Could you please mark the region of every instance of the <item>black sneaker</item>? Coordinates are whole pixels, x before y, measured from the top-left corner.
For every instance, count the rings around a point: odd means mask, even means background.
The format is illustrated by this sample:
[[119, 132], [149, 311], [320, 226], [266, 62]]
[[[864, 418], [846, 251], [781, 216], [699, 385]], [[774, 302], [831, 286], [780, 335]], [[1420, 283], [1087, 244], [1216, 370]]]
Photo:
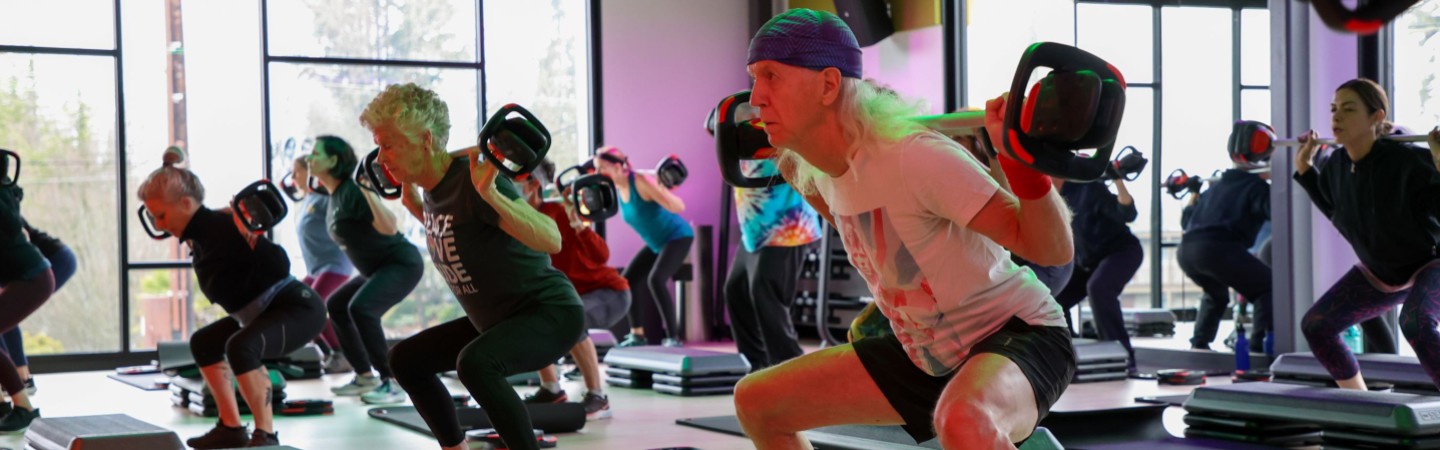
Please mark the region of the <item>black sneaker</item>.
[[40, 413], [38, 409], [14, 408], [0, 420], [0, 432], [7, 433], [19, 432], [25, 430], [31, 423], [35, 419], [40, 417]]
[[250, 440], [245, 426], [235, 427], [227, 427], [217, 420], [216, 426], [203, 435], [191, 438], [186, 441], [187, 446], [199, 450], [241, 448], [247, 446]]
[[552, 392], [542, 386], [534, 393], [524, 397], [524, 402], [533, 404], [564, 403], [568, 401], [568, 397], [563, 389], [558, 392]]
[[611, 417], [611, 413], [607, 396], [602, 395], [591, 392], [587, 392], [583, 397], [581, 402], [586, 413], [587, 420], [607, 419]]
[[35, 384], [34, 378], [32, 377], [24, 380], [24, 384], [27, 395], [34, 396], [38, 390]]
[[564, 377], [569, 380], [575, 381], [583, 379], [583, 375], [578, 367], [576, 367], [564, 373]]
[[270, 433], [257, 429], [253, 431], [251, 439], [246, 447], [253, 447], [276, 446], [280, 445], [278, 437], [278, 432]]
[[9, 401], [0, 402], [0, 417], [7, 415], [14, 409], [13, 404]]

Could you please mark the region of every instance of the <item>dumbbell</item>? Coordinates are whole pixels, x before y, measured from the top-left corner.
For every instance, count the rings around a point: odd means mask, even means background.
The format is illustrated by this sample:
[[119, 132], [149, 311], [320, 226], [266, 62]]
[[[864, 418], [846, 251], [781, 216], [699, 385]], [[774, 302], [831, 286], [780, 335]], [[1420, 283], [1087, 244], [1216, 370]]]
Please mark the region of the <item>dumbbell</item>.
[[282, 178], [280, 182], [280, 186], [283, 191], [292, 201], [297, 202], [301, 201], [302, 198], [299, 194], [298, 188], [294, 181], [294, 172], [287, 172]]
[[[494, 164], [501, 173], [513, 179], [518, 179], [528, 174], [540, 165], [547, 154], [552, 143], [552, 138], [547, 128], [532, 114], [526, 109], [517, 104], [511, 103], [502, 107], [487, 120], [477, 139], [480, 152], [489, 163]], [[508, 117], [515, 113], [520, 117]]]
[[[1106, 61], [1088, 52], [1063, 44], [1042, 41], [1027, 48], [1014, 75], [1006, 101], [1007, 106], [1001, 133], [1004, 138], [993, 146], [1011, 159], [1048, 175], [1072, 181], [1093, 181], [1103, 177], [1111, 163], [1115, 137], [1121, 124], [1124, 112], [1126, 83], [1121, 73]], [[947, 114], [917, 117], [914, 120], [947, 136], [984, 135], [985, 113], [981, 111], [961, 111]], [[1026, 90], [1031, 74], [1039, 68], [1052, 68], [1046, 76]], [[1096, 149], [1092, 156], [1076, 153], [1080, 149]]]
[[[298, 187], [295, 182], [293, 172], [288, 172], [282, 177], [280, 187], [291, 200], [295, 202], [299, 202], [303, 199], [299, 194]], [[309, 193], [328, 194], [328, 192], [324, 186], [320, 184], [314, 176], [311, 176], [307, 179], [309, 187]]]
[[1110, 180], [1123, 179], [1127, 181], [1134, 181], [1139, 178], [1140, 174], [1148, 164], [1148, 160], [1134, 146], [1125, 146], [1118, 154], [1116, 158], [1106, 170], [1105, 179]]
[[746, 90], [724, 97], [712, 112], [706, 122], [706, 129], [715, 138], [717, 158], [723, 179], [729, 184], [738, 188], [763, 188], [787, 183], [780, 174], [756, 177], [747, 176], [742, 167], [742, 162], [768, 159], [774, 156], [776, 151], [770, 144], [763, 124], [759, 119], [755, 109], [749, 103], [750, 91]]
[[154, 224], [154, 218], [150, 213], [146, 207], [142, 204], [137, 210], [137, 214], [139, 221], [147, 235], [156, 240], [162, 240], [173, 236], [169, 233], [158, 229]]
[[661, 160], [655, 169], [656, 177], [662, 185], [669, 189], [673, 189], [681, 185], [688, 177], [688, 170], [678, 156], [672, 154]]
[[1304, 3], [1312, 3], [1317, 14], [1325, 25], [1334, 31], [1345, 31], [1365, 35], [1374, 34], [1382, 27], [1393, 20], [1420, 0], [1372, 0], [1361, 3], [1364, 5], [1353, 9], [1347, 7], [1339, 0], [1298, 0]]
[[236, 214], [243, 226], [253, 232], [260, 232], [267, 231], [279, 223], [288, 213], [288, 207], [281, 195], [281, 190], [276, 188], [269, 180], [260, 180], [249, 185], [238, 193], [232, 198], [231, 205], [232, 212]]
[[[0, 149], [0, 187], [8, 187], [16, 185], [19, 179], [21, 164], [21, 159], [18, 153], [8, 150]], [[13, 176], [11, 173], [11, 167], [13, 167]], [[13, 159], [13, 163], [9, 162]]]
[[1203, 180], [1197, 176], [1193, 176], [1188, 174], [1182, 169], [1177, 168], [1169, 174], [1164, 183], [1164, 188], [1167, 193], [1177, 200], [1182, 199], [1187, 195], [1194, 194], [1198, 194], [1203, 184]]
[[392, 174], [378, 160], [378, 154], [379, 148], [377, 147], [366, 155], [358, 167], [354, 175], [354, 181], [361, 187], [375, 193], [383, 198], [392, 200], [400, 198], [402, 190]]
[[600, 174], [590, 174], [575, 179], [571, 184], [571, 201], [578, 215], [590, 221], [606, 220], [619, 212], [619, 204], [617, 190], [614, 183], [610, 178]]
[[554, 181], [558, 190], [562, 191], [570, 187], [572, 182], [581, 177], [595, 173], [596, 169], [593, 160], [588, 160], [581, 164], [564, 169], [557, 174]]
[[578, 215], [588, 220], [595, 221], [608, 219], [619, 212], [618, 194], [613, 180], [595, 172], [594, 162], [592, 160], [563, 170], [557, 175], [555, 181], [558, 190], [562, 192], [571, 188], [571, 203], [576, 209]]
[[[1298, 148], [1301, 144], [1299, 140], [1294, 138], [1279, 140], [1271, 127], [1263, 122], [1247, 120], [1241, 120], [1234, 124], [1227, 146], [1232, 159], [1237, 162], [1256, 164], [1267, 160], [1276, 147], [1293, 147]], [[1387, 135], [1382, 138], [1402, 142], [1427, 142], [1428, 135]], [[1315, 141], [1319, 144], [1332, 145], [1338, 143], [1332, 138], [1319, 138]]]

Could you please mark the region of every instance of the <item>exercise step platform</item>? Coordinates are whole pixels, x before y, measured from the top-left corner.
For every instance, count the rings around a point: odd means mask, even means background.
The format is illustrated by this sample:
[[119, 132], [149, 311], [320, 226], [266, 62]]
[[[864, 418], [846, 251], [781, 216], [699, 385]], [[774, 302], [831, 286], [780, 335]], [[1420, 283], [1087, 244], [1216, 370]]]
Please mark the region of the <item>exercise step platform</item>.
[[[1170, 337], [1175, 335], [1175, 326], [1176, 318], [1173, 312], [1167, 309], [1122, 309], [1122, 318], [1127, 332], [1130, 336], [1145, 337], [1151, 337], [1155, 336]], [[1088, 308], [1080, 308], [1080, 320], [1081, 336], [1087, 338], [1099, 338], [1094, 325], [1092, 311]]]
[[1127, 377], [1128, 353], [1118, 341], [1096, 341], [1088, 339], [1074, 339], [1073, 346], [1075, 351], [1077, 366], [1073, 382], [1077, 383], [1122, 380]]
[[[310, 343], [283, 357], [263, 359], [264, 363], [269, 370], [279, 372], [285, 379], [310, 379], [319, 378], [323, 372], [323, 354], [316, 344]], [[158, 367], [168, 376], [181, 376], [189, 378], [200, 378], [200, 373], [187, 342], [161, 342], [157, 344], [157, 353]]]
[[[1440, 392], [1426, 373], [1416, 357], [1385, 354], [1356, 354], [1356, 358], [1366, 382], [1380, 382], [1393, 385], [1396, 392], [1436, 396], [1440, 396]], [[1310, 352], [1281, 354], [1271, 365], [1272, 381], [1278, 382], [1316, 386], [1334, 386], [1334, 379]]]
[[740, 354], [719, 352], [691, 348], [655, 346], [641, 346], [612, 349], [603, 360], [608, 366], [676, 375], [685, 377], [724, 374], [747, 374], [750, 370], [750, 364]]
[[184, 446], [175, 432], [122, 414], [50, 418], [39, 418], [30, 425], [24, 436], [25, 450], [133, 450], [137, 449], [156, 450], [185, 450]]
[[661, 373], [657, 373], [652, 375], [653, 383], [652, 389], [658, 392], [682, 396], [717, 395], [724, 395], [733, 394], [735, 386], [744, 375], [740, 374], [729, 374], [687, 377]]
[[654, 372], [639, 370], [635, 370], [617, 367], [606, 367], [606, 383], [612, 386], [636, 389], [647, 389], [652, 387]]
[[1249, 418], [1220, 414], [1201, 412], [1187, 413], [1184, 419], [1186, 425], [1185, 438], [1216, 439], [1282, 447], [1316, 445], [1321, 442], [1322, 431], [1319, 425], [1298, 422]]
[[1440, 436], [1440, 398], [1411, 394], [1340, 389], [1278, 383], [1253, 382], [1225, 385], [1201, 386], [1196, 388], [1183, 406], [1191, 414], [1213, 415], [1317, 425], [1326, 430], [1334, 429], [1360, 432], [1365, 434], [1398, 437], [1429, 437]]
[[637, 388], [650, 387], [659, 392], [682, 396], [728, 394], [733, 393], [734, 386], [750, 369], [749, 363], [739, 354], [717, 352], [695, 349], [652, 346], [613, 349], [604, 360], [608, 364], [609, 384], [616, 386]]
[[[218, 413], [213, 396], [202, 379], [196, 379], [180, 377], [171, 377], [169, 389], [171, 393], [170, 400], [174, 406], [184, 408], [199, 416], [206, 417], [218, 417]], [[270, 374], [272, 383], [272, 407], [277, 413], [283, 411], [283, 403], [286, 397], [284, 378], [272, 370]], [[235, 393], [240, 414], [251, 414], [249, 406], [237, 386]]]

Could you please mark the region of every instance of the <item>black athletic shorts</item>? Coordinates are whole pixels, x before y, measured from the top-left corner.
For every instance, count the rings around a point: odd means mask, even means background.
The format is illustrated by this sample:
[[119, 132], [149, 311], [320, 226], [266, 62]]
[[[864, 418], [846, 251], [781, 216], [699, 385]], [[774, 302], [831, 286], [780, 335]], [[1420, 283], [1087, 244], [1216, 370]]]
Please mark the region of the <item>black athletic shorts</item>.
[[[1034, 391], [1038, 414], [1037, 425], [1068, 386], [1076, 370], [1075, 356], [1069, 332], [1065, 327], [1032, 326], [1017, 318], [1012, 318], [1003, 327], [974, 346], [972, 354], [991, 353], [1003, 356], [1015, 363], [1027, 377]], [[909, 358], [898, 339], [893, 335], [861, 339], [853, 344], [859, 358], [867, 371], [891, 405], [906, 422], [903, 427], [919, 444], [935, 437], [933, 414], [942, 392], [955, 372], [939, 377], [932, 376], [918, 368]]]

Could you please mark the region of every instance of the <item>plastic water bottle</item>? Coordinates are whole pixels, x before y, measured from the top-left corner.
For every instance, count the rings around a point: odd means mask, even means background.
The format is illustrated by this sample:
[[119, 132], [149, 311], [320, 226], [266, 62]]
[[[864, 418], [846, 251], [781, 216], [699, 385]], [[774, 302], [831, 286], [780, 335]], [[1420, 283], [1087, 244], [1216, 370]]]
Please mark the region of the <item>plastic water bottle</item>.
[[1354, 354], [1360, 354], [1364, 352], [1363, 334], [1360, 330], [1358, 325], [1353, 325], [1342, 333], [1342, 339]]
[[1243, 326], [1239, 326], [1236, 330], [1237, 337], [1234, 350], [1235, 354], [1235, 371], [1246, 371], [1250, 370], [1250, 357], [1249, 353], [1248, 340]]

